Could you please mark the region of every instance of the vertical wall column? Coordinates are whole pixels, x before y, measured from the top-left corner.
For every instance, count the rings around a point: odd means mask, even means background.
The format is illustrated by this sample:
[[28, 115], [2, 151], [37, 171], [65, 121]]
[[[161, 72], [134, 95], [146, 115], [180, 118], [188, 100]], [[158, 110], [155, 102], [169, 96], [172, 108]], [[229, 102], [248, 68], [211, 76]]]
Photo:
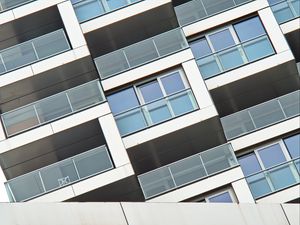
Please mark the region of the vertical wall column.
[[99, 118], [99, 122], [104, 135], [114, 163], [116, 167], [119, 167], [130, 163], [130, 161], [126, 150], [124, 146], [120, 135], [116, 124], [112, 114], [108, 114]]
[[6, 189], [4, 184], [7, 180], [1, 167], [0, 165], [0, 202], [9, 202], [9, 199], [7, 194]]
[[241, 180], [236, 181], [232, 183], [232, 188], [233, 188], [239, 202], [242, 203], [255, 203], [254, 199], [252, 195], [248, 185], [245, 179], [241, 179]]
[[86, 45], [86, 42], [84, 36], [82, 32], [75, 13], [72, 5], [70, 1], [67, 1], [57, 5], [63, 22], [73, 49]]

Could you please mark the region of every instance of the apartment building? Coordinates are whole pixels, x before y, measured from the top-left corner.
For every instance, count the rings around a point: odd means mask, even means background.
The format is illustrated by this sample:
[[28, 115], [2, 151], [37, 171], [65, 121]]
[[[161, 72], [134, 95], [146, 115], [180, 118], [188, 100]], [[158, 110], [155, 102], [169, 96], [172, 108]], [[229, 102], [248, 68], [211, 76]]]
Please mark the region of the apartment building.
[[179, 202], [298, 203], [300, 198], [300, 50], [300, 0], [85, 0], [0, 0], [0, 198], [0, 202], [128, 202], [170, 203]]

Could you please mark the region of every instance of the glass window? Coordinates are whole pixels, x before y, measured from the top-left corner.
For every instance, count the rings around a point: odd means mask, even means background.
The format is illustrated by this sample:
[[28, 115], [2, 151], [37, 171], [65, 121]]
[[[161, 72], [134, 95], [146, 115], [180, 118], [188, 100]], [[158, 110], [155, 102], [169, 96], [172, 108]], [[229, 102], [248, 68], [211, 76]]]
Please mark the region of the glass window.
[[206, 39], [204, 38], [201, 39], [196, 41], [195, 41], [191, 43], [190, 44], [191, 49], [195, 58], [200, 58], [213, 52], [211, 50]]
[[208, 198], [208, 201], [211, 202], [226, 203], [232, 203], [233, 201], [229, 192], [228, 191], [223, 193], [222, 193]]
[[139, 89], [143, 98], [144, 102], [147, 103], [163, 97], [163, 94], [161, 89], [157, 80], [156, 80], [149, 83], [143, 85], [139, 87]]
[[249, 19], [234, 25], [235, 30], [241, 42], [245, 42], [246, 41], [254, 38], [261, 35], [265, 34], [265, 31], [263, 26], [259, 18], [258, 17], [254, 17], [254, 18]]
[[123, 90], [109, 96], [107, 98], [109, 104], [113, 114], [117, 114], [123, 111], [139, 106], [139, 103], [134, 90], [133, 88], [130, 88]]
[[128, 4], [126, 0], [106, 0], [108, 5], [111, 11], [112, 10], [117, 9], [127, 5]]
[[185, 87], [180, 74], [179, 72], [176, 72], [172, 74], [161, 78], [162, 83], [165, 91], [167, 95], [169, 95], [185, 89]]
[[261, 167], [259, 163], [257, 158], [254, 153], [247, 155], [238, 159], [240, 165], [245, 176], [247, 176], [254, 173], [259, 172], [261, 169]]
[[235, 43], [231, 33], [228, 28], [224, 30], [220, 31], [216, 33], [209, 35], [209, 37], [215, 51], [218, 51], [228, 47], [236, 45], [235, 44]]
[[279, 144], [275, 144], [275, 145], [270, 146], [259, 150], [258, 153], [262, 161], [262, 162], [266, 169], [274, 166], [284, 162], [286, 161], [286, 159]]
[[291, 158], [295, 158], [300, 157], [300, 134], [296, 134], [298, 135], [295, 135], [291, 137], [284, 139], [284, 142], [291, 156]]

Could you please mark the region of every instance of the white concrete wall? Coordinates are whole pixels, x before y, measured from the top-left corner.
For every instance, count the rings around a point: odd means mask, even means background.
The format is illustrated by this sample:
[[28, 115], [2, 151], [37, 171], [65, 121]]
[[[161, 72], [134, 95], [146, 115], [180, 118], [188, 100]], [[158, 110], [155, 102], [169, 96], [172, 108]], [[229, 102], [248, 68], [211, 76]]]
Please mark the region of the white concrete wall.
[[281, 31], [282, 29], [283, 34], [287, 34], [294, 31], [300, 30], [300, 18], [296, 18], [296, 19], [289, 21], [280, 25]]
[[241, 180], [236, 181], [231, 184], [237, 198], [239, 203], [255, 203], [254, 199], [252, 195], [249, 187], [245, 179], [241, 179]]
[[[9, 202], [9, 199], [7, 194], [6, 189], [4, 184], [7, 180], [1, 167], [0, 165], [0, 203], [3, 202]], [[1, 222], [1, 218], [0, 220]]]
[[275, 193], [265, 197], [257, 200], [258, 203], [285, 203], [296, 199], [300, 197], [300, 185], [296, 185], [296, 186], [291, 187]]

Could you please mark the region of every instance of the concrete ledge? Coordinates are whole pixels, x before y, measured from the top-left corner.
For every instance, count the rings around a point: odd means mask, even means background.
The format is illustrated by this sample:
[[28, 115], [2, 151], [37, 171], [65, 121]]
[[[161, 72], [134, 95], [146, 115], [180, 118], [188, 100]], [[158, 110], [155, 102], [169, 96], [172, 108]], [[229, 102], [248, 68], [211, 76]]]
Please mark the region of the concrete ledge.
[[275, 193], [263, 198], [257, 200], [258, 203], [284, 203], [300, 198], [300, 184], [297, 185]]
[[294, 31], [299, 30], [300, 33], [300, 18], [296, 18], [296, 19], [289, 21], [280, 25], [281, 31], [282, 29], [283, 34], [287, 34]]

